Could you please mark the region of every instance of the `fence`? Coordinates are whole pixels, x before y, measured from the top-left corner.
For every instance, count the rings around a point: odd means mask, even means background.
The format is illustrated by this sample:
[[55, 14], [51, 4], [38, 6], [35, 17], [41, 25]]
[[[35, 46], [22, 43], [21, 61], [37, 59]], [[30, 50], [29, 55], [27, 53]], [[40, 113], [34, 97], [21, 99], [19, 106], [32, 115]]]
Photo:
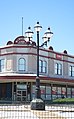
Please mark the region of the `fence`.
[[30, 108], [30, 104], [28, 103], [22, 104], [23, 103], [19, 104], [0, 104], [0, 119], [74, 119], [74, 105], [60, 105], [62, 104], [56, 105], [57, 104], [53, 105], [54, 104], [48, 105], [46, 103], [45, 109], [44, 111], [32, 110]]

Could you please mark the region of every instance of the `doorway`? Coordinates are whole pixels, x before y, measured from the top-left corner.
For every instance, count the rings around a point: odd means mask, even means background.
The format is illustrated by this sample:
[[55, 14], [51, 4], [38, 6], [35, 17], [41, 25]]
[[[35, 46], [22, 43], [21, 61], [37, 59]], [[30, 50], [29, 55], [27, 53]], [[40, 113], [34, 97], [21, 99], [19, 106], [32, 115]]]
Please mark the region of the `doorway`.
[[22, 101], [27, 101], [27, 90], [17, 90], [17, 101], [19, 101], [24, 102]]
[[26, 101], [31, 101], [31, 83], [29, 82], [14, 82], [14, 86], [13, 99], [15, 101], [25, 102]]

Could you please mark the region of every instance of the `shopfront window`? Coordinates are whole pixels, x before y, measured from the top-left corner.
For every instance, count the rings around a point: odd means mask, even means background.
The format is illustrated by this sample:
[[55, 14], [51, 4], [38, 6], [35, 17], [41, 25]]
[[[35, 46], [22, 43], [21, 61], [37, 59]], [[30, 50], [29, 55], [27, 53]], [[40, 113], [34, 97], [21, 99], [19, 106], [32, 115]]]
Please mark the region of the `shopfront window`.
[[46, 86], [46, 100], [51, 100], [51, 87], [50, 86]]
[[66, 96], [66, 87], [62, 87], [61, 94], [62, 98], [65, 98]]
[[74, 88], [72, 88], [72, 98], [74, 98]]
[[52, 93], [51, 91], [52, 95], [52, 99], [56, 99], [57, 97], [57, 87], [52, 87]]
[[40, 86], [41, 93], [41, 97], [44, 101], [45, 99], [45, 86]]
[[[45, 86], [42, 86], [41, 84], [40, 89], [41, 93], [41, 97], [44, 101], [45, 99]], [[33, 85], [32, 88], [32, 98], [35, 98], [35, 95], [36, 85]]]
[[57, 87], [57, 98], [61, 98], [61, 87]]
[[36, 98], [35, 97], [35, 95], [36, 85], [33, 85], [32, 88], [32, 99]]
[[71, 98], [71, 88], [67, 88], [67, 97], [70, 98]]

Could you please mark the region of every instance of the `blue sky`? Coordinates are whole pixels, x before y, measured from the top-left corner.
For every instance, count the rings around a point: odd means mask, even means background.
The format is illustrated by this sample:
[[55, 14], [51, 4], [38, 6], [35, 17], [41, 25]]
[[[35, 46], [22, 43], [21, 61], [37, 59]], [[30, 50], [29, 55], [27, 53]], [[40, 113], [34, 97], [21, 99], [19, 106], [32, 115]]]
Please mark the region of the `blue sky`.
[[[14, 41], [14, 39], [18, 36], [22, 35], [22, 16], [23, 18], [23, 32], [25, 32], [26, 31], [28, 26], [31, 26], [33, 31], [35, 29], [33, 28], [37, 21], [39, 21], [43, 28], [40, 33], [40, 42], [41, 44], [42, 40], [41, 38], [48, 27], [50, 26], [51, 30], [54, 34], [52, 38], [51, 39], [50, 43], [48, 44], [49, 46], [51, 45], [55, 51], [62, 52], [65, 50], [69, 51], [68, 52], [68, 54], [74, 55], [74, 0], [4, 0], [0, 1], [0, 46], [6, 45], [7, 41], [11, 40]], [[34, 41], [36, 37], [35, 38], [36, 32], [34, 35]]]

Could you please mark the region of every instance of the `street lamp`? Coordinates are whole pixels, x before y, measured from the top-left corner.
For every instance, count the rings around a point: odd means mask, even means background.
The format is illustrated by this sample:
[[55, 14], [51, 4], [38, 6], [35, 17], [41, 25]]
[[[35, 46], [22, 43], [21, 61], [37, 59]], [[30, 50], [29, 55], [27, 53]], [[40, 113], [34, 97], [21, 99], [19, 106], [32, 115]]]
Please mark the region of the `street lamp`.
[[30, 41], [34, 33], [33, 32], [32, 30], [31, 32], [31, 27], [28, 27], [28, 30], [25, 32], [26, 36], [29, 40]]
[[[39, 43], [39, 33], [42, 28], [42, 25], [41, 27], [38, 21], [34, 28], [37, 33], [37, 70], [36, 83], [36, 88], [35, 92], [36, 96], [35, 94], [35, 100], [34, 98], [31, 102], [31, 109], [34, 110], [45, 110], [45, 104], [43, 100], [41, 98], [40, 83], [39, 72], [39, 46], [40, 48]], [[44, 42], [41, 46], [47, 45], [47, 41], [48, 43], [53, 34], [50, 30], [50, 28], [48, 28], [48, 29], [45, 33], [43, 37], [44, 41]], [[29, 31], [31, 32], [28, 31], [24, 33], [26, 33], [31, 37], [32, 34], [33, 36], [33, 32]], [[30, 38], [29, 37], [29, 39], [30, 39]]]

